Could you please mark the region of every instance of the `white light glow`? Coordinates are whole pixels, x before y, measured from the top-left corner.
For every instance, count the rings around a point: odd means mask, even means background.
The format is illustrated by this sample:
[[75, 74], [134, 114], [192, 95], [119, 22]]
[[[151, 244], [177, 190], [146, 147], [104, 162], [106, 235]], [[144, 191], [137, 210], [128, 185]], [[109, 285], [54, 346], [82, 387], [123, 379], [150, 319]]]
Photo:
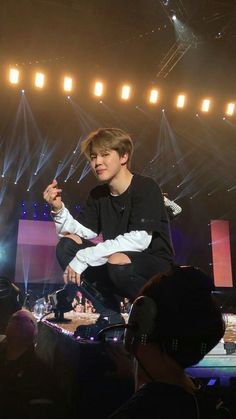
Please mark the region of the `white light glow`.
[[66, 76], [65, 78], [64, 76], [64, 91], [71, 92], [69, 91], [73, 91], [72, 90], [73, 81], [71, 77]]
[[228, 103], [226, 111], [226, 113], [228, 116], [232, 116], [234, 114], [235, 110], [235, 103]]
[[121, 94], [121, 98], [124, 100], [128, 100], [130, 97], [130, 93], [131, 89], [129, 85], [123, 85], [122, 87]]
[[210, 99], [204, 99], [202, 103], [202, 107], [201, 108], [202, 112], [206, 112], [207, 113], [209, 111], [211, 102]]
[[96, 82], [94, 88], [94, 95], [98, 97], [101, 97], [103, 94], [103, 83], [101, 82]]
[[19, 70], [14, 68], [11, 68], [9, 74], [9, 80], [11, 84], [18, 84], [19, 82]]
[[182, 94], [180, 95], [178, 95], [177, 101], [177, 105], [176, 103], [177, 108], [184, 108], [186, 101], [186, 96]]
[[45, 75], [43, 73], [37, 72], [35, 76], [35, 87], [39, 88], [43, 88], [45, 84]]
[[154, 89], [153, 88], [150, 92], [149, 98], [149, 102], [154, 104], [157, 103], [159, 94], [158, 90]]

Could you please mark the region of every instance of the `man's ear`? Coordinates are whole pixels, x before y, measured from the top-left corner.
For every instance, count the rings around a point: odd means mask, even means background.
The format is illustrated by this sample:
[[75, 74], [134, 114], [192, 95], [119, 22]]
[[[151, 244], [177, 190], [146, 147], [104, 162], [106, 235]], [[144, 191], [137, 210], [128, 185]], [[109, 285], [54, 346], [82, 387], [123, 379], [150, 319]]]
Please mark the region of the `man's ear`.
[[128, 153], [125, 153], [124, 155], [120, 157], [121, 165], [124, 165], [128, 163], [129, 158]]

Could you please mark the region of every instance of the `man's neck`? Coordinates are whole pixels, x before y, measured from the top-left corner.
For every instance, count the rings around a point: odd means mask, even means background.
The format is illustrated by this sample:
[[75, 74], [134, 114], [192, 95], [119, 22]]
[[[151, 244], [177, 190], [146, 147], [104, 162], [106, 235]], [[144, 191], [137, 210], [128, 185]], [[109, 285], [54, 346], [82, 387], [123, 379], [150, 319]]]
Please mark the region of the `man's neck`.
[[126, 191], [130, 184], [132, 179], [133, 175], [127, 168], [122, 168], [125, 170], [121, 170], [118, 175], [111, 180], [108, 184], [109, 189], [111, 194], [114, 195], [120, 195]]
[[[139, 358], [141, 362], [140, 366], [137, 362], [136, 381], [135, 385], [136, 391], [142, 386], [147, 383], [152, 381], [155, 382], [160, 382], [178, 386], [184, 388], [188, 392], [194, 394], [197, 389], [193, 382], [185, 373], [184, 369], [180, 366], [170, 357], [158, 349], [157, 345], [152, 346], [151, 344], [143, 348], [140, 346]], [[147, 370], [149, 375], [145, 374]], [[145, 371], [141, 366], [145, 367]]]

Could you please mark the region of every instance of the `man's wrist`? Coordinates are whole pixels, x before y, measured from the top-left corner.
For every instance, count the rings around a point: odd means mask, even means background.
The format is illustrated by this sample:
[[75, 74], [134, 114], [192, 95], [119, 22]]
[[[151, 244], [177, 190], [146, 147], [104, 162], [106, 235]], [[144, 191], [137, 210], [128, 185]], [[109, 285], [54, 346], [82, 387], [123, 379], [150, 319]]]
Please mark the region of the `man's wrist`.
[[63, 202], [60, 208], [58, 208], [51, 206], [51, 213], [55, 215], [60, 213], [64, 207]]

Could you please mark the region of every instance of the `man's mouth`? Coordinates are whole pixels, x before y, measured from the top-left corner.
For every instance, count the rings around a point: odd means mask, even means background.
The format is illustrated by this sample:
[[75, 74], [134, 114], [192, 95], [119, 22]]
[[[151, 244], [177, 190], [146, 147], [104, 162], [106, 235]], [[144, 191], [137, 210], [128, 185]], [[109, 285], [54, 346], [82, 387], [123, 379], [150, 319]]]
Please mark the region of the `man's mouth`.
[[99, 169], [97, 170], [96, 171], [97, 176], [98, 175], [102, 174], [105, 170], [106, 169]]

